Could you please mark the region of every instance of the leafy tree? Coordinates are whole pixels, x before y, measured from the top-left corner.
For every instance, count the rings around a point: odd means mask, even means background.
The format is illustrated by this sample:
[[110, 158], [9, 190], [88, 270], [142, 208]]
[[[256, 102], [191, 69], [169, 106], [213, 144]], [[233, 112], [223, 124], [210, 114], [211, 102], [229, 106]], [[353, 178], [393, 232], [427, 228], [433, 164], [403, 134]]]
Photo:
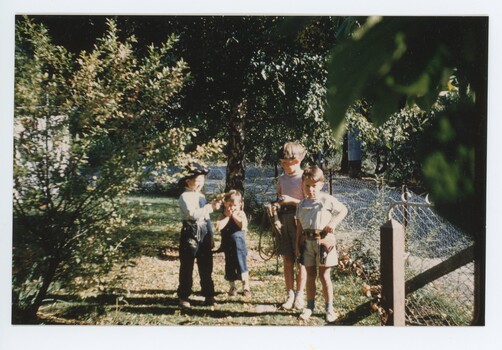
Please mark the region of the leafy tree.
[[347, 128], [356, 134], [361, 143], [362, 149], [366, 159], [369, 159], [374, 167], [365, 171], [384, 176], [389, 182], [401, 184], [406, 183], [422, 184], [421, 166], [416, 155], [416, 148], [434, 116], [434, 112], [428, 113], [416, 107], [412, 108], [405, 108], [389, 117], [390, 118], [379, 127], [374, 124], [354, 108], [350, 108], [347, 114]]
[[[335, 128], [341, 125], [348, 107], [358, 98], [368, 99], [373, 105], [371, 116], [376, 125], [382, 125], [395, 112], [407, 105], [411, 107], [415, 104], [425, 111], [429, 111], [439, 97], [439, 92], [448, 90], [448, 84], [454, 84], [459, 91], [458, 103], [450, 103], [436, 120], [441, 125], [450, 125], [441, 131], [452, 137], [439, 136], [438, 129], [433, 127], [424, 137], [419, 158], [425, 181], [438, 208], [452, 221], [473, 234], [479, 231], [483, 226], [478, 219], [484, 217], [486, 163], [487, 33], [487, 18], [429, 17], [372, 17], [348, 39], [333, 47], [329, 66], [327, 118]], [[466, 208], [472, 208], [474, 202], [476, 208], [475, 219], [465, 213]], [[443, 171], [431, 171], [431, 169], [440, 167]], [[452, 189], [447, 192], [440, 190], [446, 187]], [[463, 136], [467, 131], [471, 137]]]
[[197, 131], [192, 128], [172, 128], [162, 116], [175, 108], [173, 102], [186, 80], [186, 63], [182, 60], [174, 60], [170, 50], [176, 37], [169, 37], [160, 47], [149, 46], [144, 57], [136, 57], [134, 48], [135, 37], [119, 40], [117, 24], [111, 20], [107, 21], [107, 30], [90, 52], [83, 51], [76, 58], [64, 48], [53, 44], [46, 28], [24, 17], [16, 22], [16, 41], [14, 194], [13, 314], [16, 322], [31, 322], [52, 285], [56, 282], [67, 287], [76, 282], [84, 283], [88, 287], [99, 283], [101, 274], [110, 268], [124, 238], [120, 229], [126, 225], [129, 215], [120, 210], [124, 196], [136, 186], [140, 178], [148, 174], [145, 170], [168, 164], [182, 165], [192, 157], [202, 158], [220, 152], [223, 144], [215, 140], [207, 145], [201, 145], [192, 152], [185, 153]]
[[325, 54], [332, 44], [332, 36], [328, 34], [333, 32], [338, 23], [332, 18], [312, 18], [312, 23], [298, 35], [298, 40], [283, 39], [275, 34], [277, 26], [284, 18], [272, 16], [250, 17], [233, 17], [212, 16], [200, 17], [125, 18], [129, 28], [145, 42], [158, 40], [156, 32], [171, 31], [178, 33], [180, 39], [176, 46], [178, 52], [190, 66], [190, 80], [183, 89], [184, 99], [180, 102], [183, 112], [179, 122], [201, 128], [201, 143], [215, 137], [229, 140], [225, 152], [228, 168], [227, 188], [237, 188], [242, 190], [245, 173], [245, 162], [275, 162], [275, 152], [284, 141], [295, 139], [305, 143], [311, 154], [322, 148], [334, 150], [335, 142], [326, 122], [322, 119], [327, 74]]
[[474, 323], [484, 324], [484, 277], [485, 255], [486, 171], [488, 26], [488, 17], [372, 17], [348, 39], [333, 47], [329, 68], [327, 117], [335, 130], [342, 126], [346, 110], [358, 99], [365, 98], [373, 103], [372, 120], [380, 126], [394, 113], [406, 106], [416, 105], [428, 112], [437, 100], [441, 91], [447, 91], [452, 76], [460, 97], [448, 103], [443, 110], [436, 114], [432, 125], [416, 148], [417, 158], [421, 165], [424, 180], [438, 211], [446, 218], [473, 236], [476, 242], [476, 267], [479, 287], [476, 299], [480, 312]]
[[[205, 111], [213, 111], [203, 115], [209, 120], [221, 119], [222, 111], [231, 128], [224, 134], [231, 140], [227, 149], [230, 178], [234, 168], [238, 182], [242, 182], [244, 174], [243, 161], [275, 162], [275, 151], [287, 140], [299, 140], [305, 144], [311, 156], [321, 149], [334, 150], [335, 140], [322, 116], [324, 111], [325, 85], [327, 75], [325, 54], [327, 49], [332, 45], [333, 33], [337, 25], [333, 18], [309, 18], [311, 24], [297, 34], [296, 40], [290, 40], [276, 35], [277, 27], [286, 19], [281, 17], [244, 17], [231, 19], [221, 18], [204, 19], [206, 26], [195, 33], [209, 33], [209, 38], [203, 37], [200, 42], [186, 41], [200, 49], [206, 43], [210, 43], [206, 50], [207, 54], [186, 59], [191, 63], [196, 83], [195, 88], [189, 96], [196, 97], [202, 95], [209, 96], [218, 104], [212, 109], [203, 107]], [[245, 105], [245, 112], [241, 118], [231, 109], [232, 105], [236, 106]], [[242, 183], [234, 183], [229, 179], [226, 187], [241, 187]], [[208, 82], [199, 84], [199, 78], [205, 80], [208, 76], [212, 77]], [[215, 95], [207, 91], [220, 91]], [[241, 129], [231, 129], [239, 125]], [[214, 34], [219, 42], [213, 39]], [[243, 153], [235, 152], [244, 149]], [[234, 111], [240, 110], [234, 107]], [[312, 156], [310, 162], [314, 161]]]
[[[298, 17], [306, 26], [293, 38], [276, 34], [281, 23], [288, 22], [288, 18], [272, 16], [239, 17], [235, 16], [168, 16], [120, 16], [116, 19], [128, 33], [137, 36], [139, 51], [153, 43], [158, 44], [169, 33], [175, 33], [180, 36], [174, 47], [175, 52], [188, 63], [190, 79], [186, 82], [176, 104], [180, 107], [173, 113], [166, 112], [163, 116], [174, 126], [196, 127], [201, 130], [196, 142], [205, 143], [214, 138], [229, 140], [224, 152], [227, 159], [229, 177], [226, 188], [243, 188], [246, 162], [275, 162], [275, 152], [286, 140], [301, 140], [309, 150], [310, 162], [314, 161], [313, 155], [322, 148], [328, 156], [338, 146], [323, 117], [325, 101], [327, 71], [326, 66], [326, 54], [333, 44], [335, 30], [344, 31], [339, 27], [344, 21], [335, 17]], [[72, 35], [68, 34], [68, 18], [44, 17], [37, 18], [50, 24], [59, 31], [58, 40], [70, 45]], [[78, 29], [84, 27], [86, 33], [91, 33], [101, 26], [102, 17], [79, 17], [75, 19]], [[87, 40], [82, 45], [91, 46]]]

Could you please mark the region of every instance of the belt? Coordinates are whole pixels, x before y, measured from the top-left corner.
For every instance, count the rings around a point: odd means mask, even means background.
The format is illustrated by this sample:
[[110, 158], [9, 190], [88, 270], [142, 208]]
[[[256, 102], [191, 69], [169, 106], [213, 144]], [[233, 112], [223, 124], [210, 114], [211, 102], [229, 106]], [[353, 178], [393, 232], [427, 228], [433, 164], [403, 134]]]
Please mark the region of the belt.
[[314, 240], [324, 238], [327, 234], [328, 233], [323, 230], [317, 229], [304, 229], [302, 233], [304, 237], [308, 240]]

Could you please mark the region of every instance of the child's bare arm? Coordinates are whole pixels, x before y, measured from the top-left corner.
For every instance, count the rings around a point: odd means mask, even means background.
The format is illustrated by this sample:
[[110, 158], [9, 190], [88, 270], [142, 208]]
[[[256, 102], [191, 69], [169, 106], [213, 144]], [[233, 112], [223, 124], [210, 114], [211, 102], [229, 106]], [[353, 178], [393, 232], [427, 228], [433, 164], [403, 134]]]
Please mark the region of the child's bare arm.
[[301, 201], [299, 200], [287, 195], [281, 195], [279, 198], [279, 203], [282, 205], [299, 205], [297, 204]]
[[346, 216], [348, 212], [348, 210], [346, 206], [339, 202], [338, 201], [334, 209], [334, 211], [337, 213], [326, 226], [324, 229], [325, 232], [331, 233], [335, 231], [335, 229], [342, 221]]
[[298, 258], [300, 254], [300, 245], [301, 237], [303, 233], [303, 229], [300, 220], [296, 220], [297, 225], [296, 226], [296, 233], [295, 252], [295, 257]]
[[231, 216], [234, 221], [240, 229], [245, 230], [247, 229], [247, 219], [244, 212], [241, 210], [236, 210], [231, 213]]

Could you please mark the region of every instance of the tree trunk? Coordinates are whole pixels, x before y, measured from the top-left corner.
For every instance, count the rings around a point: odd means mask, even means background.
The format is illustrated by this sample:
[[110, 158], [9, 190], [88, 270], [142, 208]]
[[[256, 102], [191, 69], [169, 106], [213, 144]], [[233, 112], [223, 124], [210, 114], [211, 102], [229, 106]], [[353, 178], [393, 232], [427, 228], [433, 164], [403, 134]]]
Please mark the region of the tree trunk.
[[30, 306], [25, 309], [22, 313], [21, 317], [21, 323], [26, 324], [35, 323], [37, 318], [37, 314], [38, 310], [42, 304], [43, 300], [46, 298], [49, 287], [53, 281], [58, 267], [60, 263], [60, 259], [57, 257], [53, 257], [49, 262], [47, 269], [43, 276], [42, 275], [43, 280], [42, 285], [39, 290], [36, 297]]
[[246, 110], [246, 99], [240, 99], [233, 103], [233, 105], [229, 120], [229, 138], [227, 152], [227, 171], [225, 192], [233, 189], [244, 193], [244, 181], [245, 177], [244, 162], [244, 130]]
[[343, 137], [342, 156], [340, 169], [340, 173], [343, 174], [348, 174], [349, 169], [348, 158], [348, 145], [347, 132], [345, 132]]

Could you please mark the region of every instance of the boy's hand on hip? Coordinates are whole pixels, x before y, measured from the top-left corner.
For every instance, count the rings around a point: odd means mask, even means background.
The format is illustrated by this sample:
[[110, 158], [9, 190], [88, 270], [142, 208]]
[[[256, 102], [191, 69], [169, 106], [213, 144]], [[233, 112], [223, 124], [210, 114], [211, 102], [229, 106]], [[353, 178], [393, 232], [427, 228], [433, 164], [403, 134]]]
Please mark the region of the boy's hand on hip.
[[329, 225], [328, 225], [322, 230], [328, 233], [332, 233], [336, 230], [335, 229], [333, 226]]

